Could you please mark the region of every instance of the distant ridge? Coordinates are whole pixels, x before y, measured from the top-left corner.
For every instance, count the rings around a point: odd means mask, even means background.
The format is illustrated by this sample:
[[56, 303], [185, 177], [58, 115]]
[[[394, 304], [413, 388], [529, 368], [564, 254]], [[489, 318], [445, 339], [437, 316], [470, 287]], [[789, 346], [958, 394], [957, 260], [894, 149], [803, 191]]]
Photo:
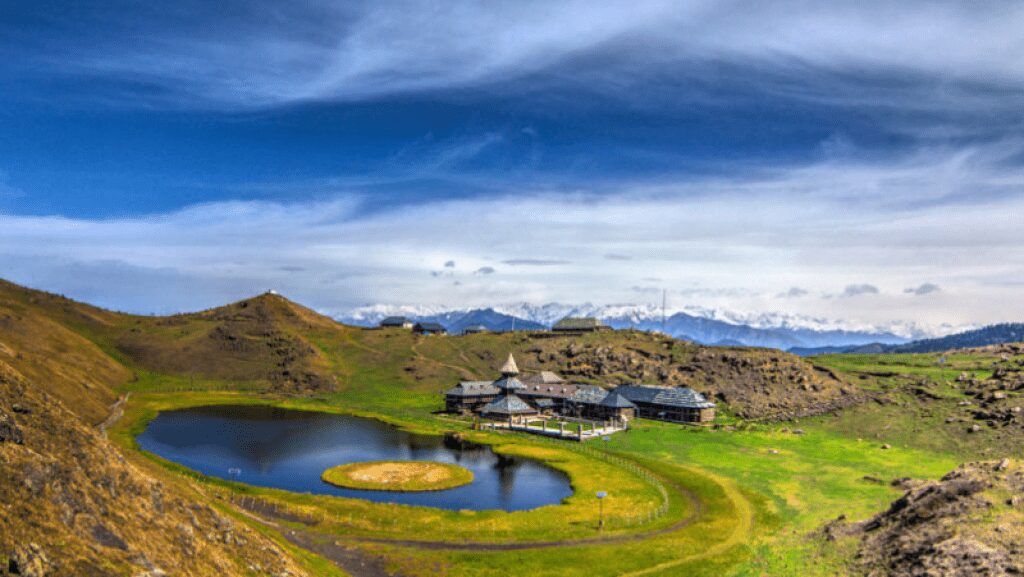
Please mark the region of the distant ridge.
[[819, 354], [867, 354], [890, 353], [926, 353], [988, 346], [1007, 343], [1024, 342], [1024, 323], [1002, 323], [939, 338], [919, 340], [900, 345], [888, 345], [877, 343], [865, 345], [841, 347], [821, 347], [813, 348], [793, 347], [788, 351], [801, 356], [811, 356]]
[[[719, 311], [703, 310], [672, 313], [663, 323], [659, 309], [645, 305], [573, 306], [553, 304], [538, 306], [522, 305], [464, 310], [443, 310], [427, 307], [372, 305], [334, 316], [337, 321], [358, 326], [376, 326], [385, 316], [400, 315], [418, 321], [441, 323], [452, 334], [460, 334], [465, 327], [479, 324], [494, 332], [516, 329], [525, 330], [544, 330], [565, 316], [596, 317], [615, 329], [631, 328], [649, 332], [664, 332], [673, 337], [707, 345], [764, 347], [785, 350], [797, 347], [844, 347], [879, 342], [888, 345], [904, 344], [910, 340], [893, 332], [868, 328], [861, 330], [846, 329], [817, 319], [803, 319], [806, 325], [798, 324], [799, 319], [762, 316], [751, 324], [740, 322], [740, 317]], [[772, 321], [783, 324], [771, 327]], [[712, 318], [708, 315], [718, 315], [722, 318]]]

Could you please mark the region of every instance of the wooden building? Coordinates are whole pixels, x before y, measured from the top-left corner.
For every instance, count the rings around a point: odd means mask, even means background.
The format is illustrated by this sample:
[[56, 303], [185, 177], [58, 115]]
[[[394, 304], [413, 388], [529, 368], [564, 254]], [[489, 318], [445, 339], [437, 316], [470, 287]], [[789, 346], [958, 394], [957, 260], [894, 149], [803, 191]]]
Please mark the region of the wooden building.
[[473, 413], [478, 412], [484, 406], [497, 398], [501, 392], [491, 381], [463, 381], [445, 392], [446, 411], [453, 413]]
[[379, 326], [382, 328], [394, 328], [413, 329], [414, 323], [406, 317], [400, 316], [389, 316], [380, 321]]
[[445, 327], [438, 323], [434, 322], [421, 322], [415, 324], [412, 329], [414, 333], [425, 335], [444, 335], [448, 333]]
[[539, 411], [518, 396], [517, 392], [525, 389], [525, 385], [517, 378], [519, 371], [511, 353], [501, 369], [502, 377], [492, 384], [500, 393], [498, 397], [481, 408], [479, 412], [482, 417], [497, 420], [517, 421], [522, 417], [536, 415]]
[[674, 422], [693, 423], [704, 423], [713, 422], [715, 415], [715, 404], [709, 401], [701, 394], [688, 387], [668, 387], [641, 385], [622, 385], [616, 389], [637, 406], [637, 416], [645, 418]]
[[637, 407], [616, 390], [609, 391], [597, 386], [589, 385], [578, 386], [574, 394], [566, 400], [565, 409], [566, 414], [576, 417], [599, 420], [613, 420], [626, 421], [635, 418]]
[[598, 319], [589, 317], [567, 317], [558, 321], [552, 328], [552, 332], [563, 333], [577, 334], [589, 332], [595, 332], [612, 329], [606, 325]]
[[610, 390], [594, 385], [571, 384], [552, 372], [542, 372], [522, 380], [518, 379], [518, 369], [511, 354], [501, 370], [503, 376], [495, 381], [465, 381], [446, 391], [446, 410], [455, 413], [475, 413], [489, 419], [510, 421], [538, 413], [559, 414], [586, 419], [624, 422], [639, 417], [673, 422], [698, 424], [713, 422], [715, 415], [715, 404], [691, 388], [641, 385], [622, 385]]

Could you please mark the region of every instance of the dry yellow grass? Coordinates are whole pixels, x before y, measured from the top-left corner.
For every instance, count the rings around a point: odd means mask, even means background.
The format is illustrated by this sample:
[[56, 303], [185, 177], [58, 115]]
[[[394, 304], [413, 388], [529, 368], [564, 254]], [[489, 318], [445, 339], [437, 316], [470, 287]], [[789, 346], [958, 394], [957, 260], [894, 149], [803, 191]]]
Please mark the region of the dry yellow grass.
[[352, 463], [329, 469], [323, 473], [322, 478], [325, 482], [345, 488], [407, 492], [445, 490], [471, 483], [474, 477], [472, 472], [458, 465], [424, 461], [374, 461], [370, 462]]

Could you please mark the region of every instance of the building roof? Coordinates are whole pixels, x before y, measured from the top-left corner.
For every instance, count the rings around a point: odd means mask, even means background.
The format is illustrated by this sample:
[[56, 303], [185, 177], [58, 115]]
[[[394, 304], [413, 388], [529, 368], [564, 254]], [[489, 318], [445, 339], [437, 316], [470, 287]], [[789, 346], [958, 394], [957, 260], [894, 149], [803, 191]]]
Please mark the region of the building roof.
[[512, 354], [510, 352], [508, 358], [500, 370], [501, 373], [506, 376], [517, 375], [519, 374], [519, 370]]
[[513, 376], [509, 375], [510, 376], [505, 376], [493, 382], [492, 385], [497, 388], [506, 391], [521, 390], [526, 389], [525, 385]]
[[523, 383], [529, 386], [536, 385], [552, 385], [565, 383], [566, 381], [561, 377], [555, 373], [550, 371], [543, 371], [522, 379]]
[[639, 402], [667, 406], [702, 409], [707, 408], [714, 408], [715, 404], [710, 402], [701, 394], [688, 387], [668, 387], [641, 385], [621, 385], [616, 389], [628, 399], [635, 403]]
[[524, 381], [525, 388], [518, 393], [525, 396], [537, 397], [539, 396], [557, 398], [568, 398], [572, 396], [577, 389], [578, 385], [563, 382], [562, 383], [546, 385], [538, 384], [526, 384]]
[[445, 396], [471, 397], [488, 396], [492, 396], [500, 394], [501, 390], [494, 386], [493, 382], [489, 381], [464, 381], [445, 392]]
[[463, 333], [475, 333], [486, 332], [488, 331], [487, 327], [483, 325], [478, 324], [474, 325], [467, 326], [463, 329]]
[[410, 324], [411, 320], [406, 317], [402, 316], [390, 316], [381, 320], [379, 324], [381, 326], [402, 326], [406, 324]]
[[570, 399], [573, 403], [590, 404], [598, 404], [609, 394], [606, 390], [600, 387], [592, 385], [577, 385], [575, 390]]
[[553, 400], [549, 398], [539, 398], [534, 401], [534, 404], [539, 408], [550, 408], [556, 406]]
[[558, 321], [552, 328], [554, 330], [574, 331], [575, 330], [593, 330], [606, 327], [600, 320], [590, 317], [567, 317]]
[[416, 324], [414, 328], [417, 330], [429, 332], [446, 332], [445, 326], [435, 322], [422, 322]]
[[532, 414], [537, 412], [535, 409], [513, 393], [509, 393], [496, 399], [484, 406], [481, 412], [482, 414], [501, 415]]
[[637, 408], [635, 404], [629, 400], [618, 390], [613, 390], [606, 395], [599, 403], [600, 406], [614, 408]]

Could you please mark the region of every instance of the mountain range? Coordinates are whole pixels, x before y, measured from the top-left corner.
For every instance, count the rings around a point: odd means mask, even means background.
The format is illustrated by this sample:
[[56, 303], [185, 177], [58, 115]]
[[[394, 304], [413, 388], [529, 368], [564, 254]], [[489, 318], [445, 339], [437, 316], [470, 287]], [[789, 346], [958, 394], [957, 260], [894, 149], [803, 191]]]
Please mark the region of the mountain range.
[[816, 354], [841, 353], [866, 354], [893, 353], [926, 353], [978, 347], [1024, 341], [1024, 323], [1003, 323], [932, 339], [924, 339], [898, 345], [888, 345], [881, 343], [871, 343], [866, 345], [807, 348], [793, 348], [789, 351], [802, 356], [808, 356]]
[[714, 309], [690, 308], [662, 317], [661, 309], [648, 305], [575, 306], [553, 303], [539, 306], [521, 303], [492, 308], [460, 310], [435, 307], [373, 305], [334, 315], [339, 321], [360, 326], [373, 326], [386, 316], [399, 315], [418, 321], [438, 322], [454, 334], [459, 334], [468, 326], [481, 325], [492, 331], [504, 331], [512, 329], [537, 330], [550, 327], [560, 319], [569, 316], [597, 317], [613, 328], [634, 328], [639, 330], [664, 332], [674, 337], [711, 345], [736, 345], [775, 348], [785, 350], [793, 348], [846, 347], [877, 343], [897, 345], [931, 334], [914, 325], [894, 323], [891, 327], [853, 326], [818, 318], [775, 314], [747, 315]]

